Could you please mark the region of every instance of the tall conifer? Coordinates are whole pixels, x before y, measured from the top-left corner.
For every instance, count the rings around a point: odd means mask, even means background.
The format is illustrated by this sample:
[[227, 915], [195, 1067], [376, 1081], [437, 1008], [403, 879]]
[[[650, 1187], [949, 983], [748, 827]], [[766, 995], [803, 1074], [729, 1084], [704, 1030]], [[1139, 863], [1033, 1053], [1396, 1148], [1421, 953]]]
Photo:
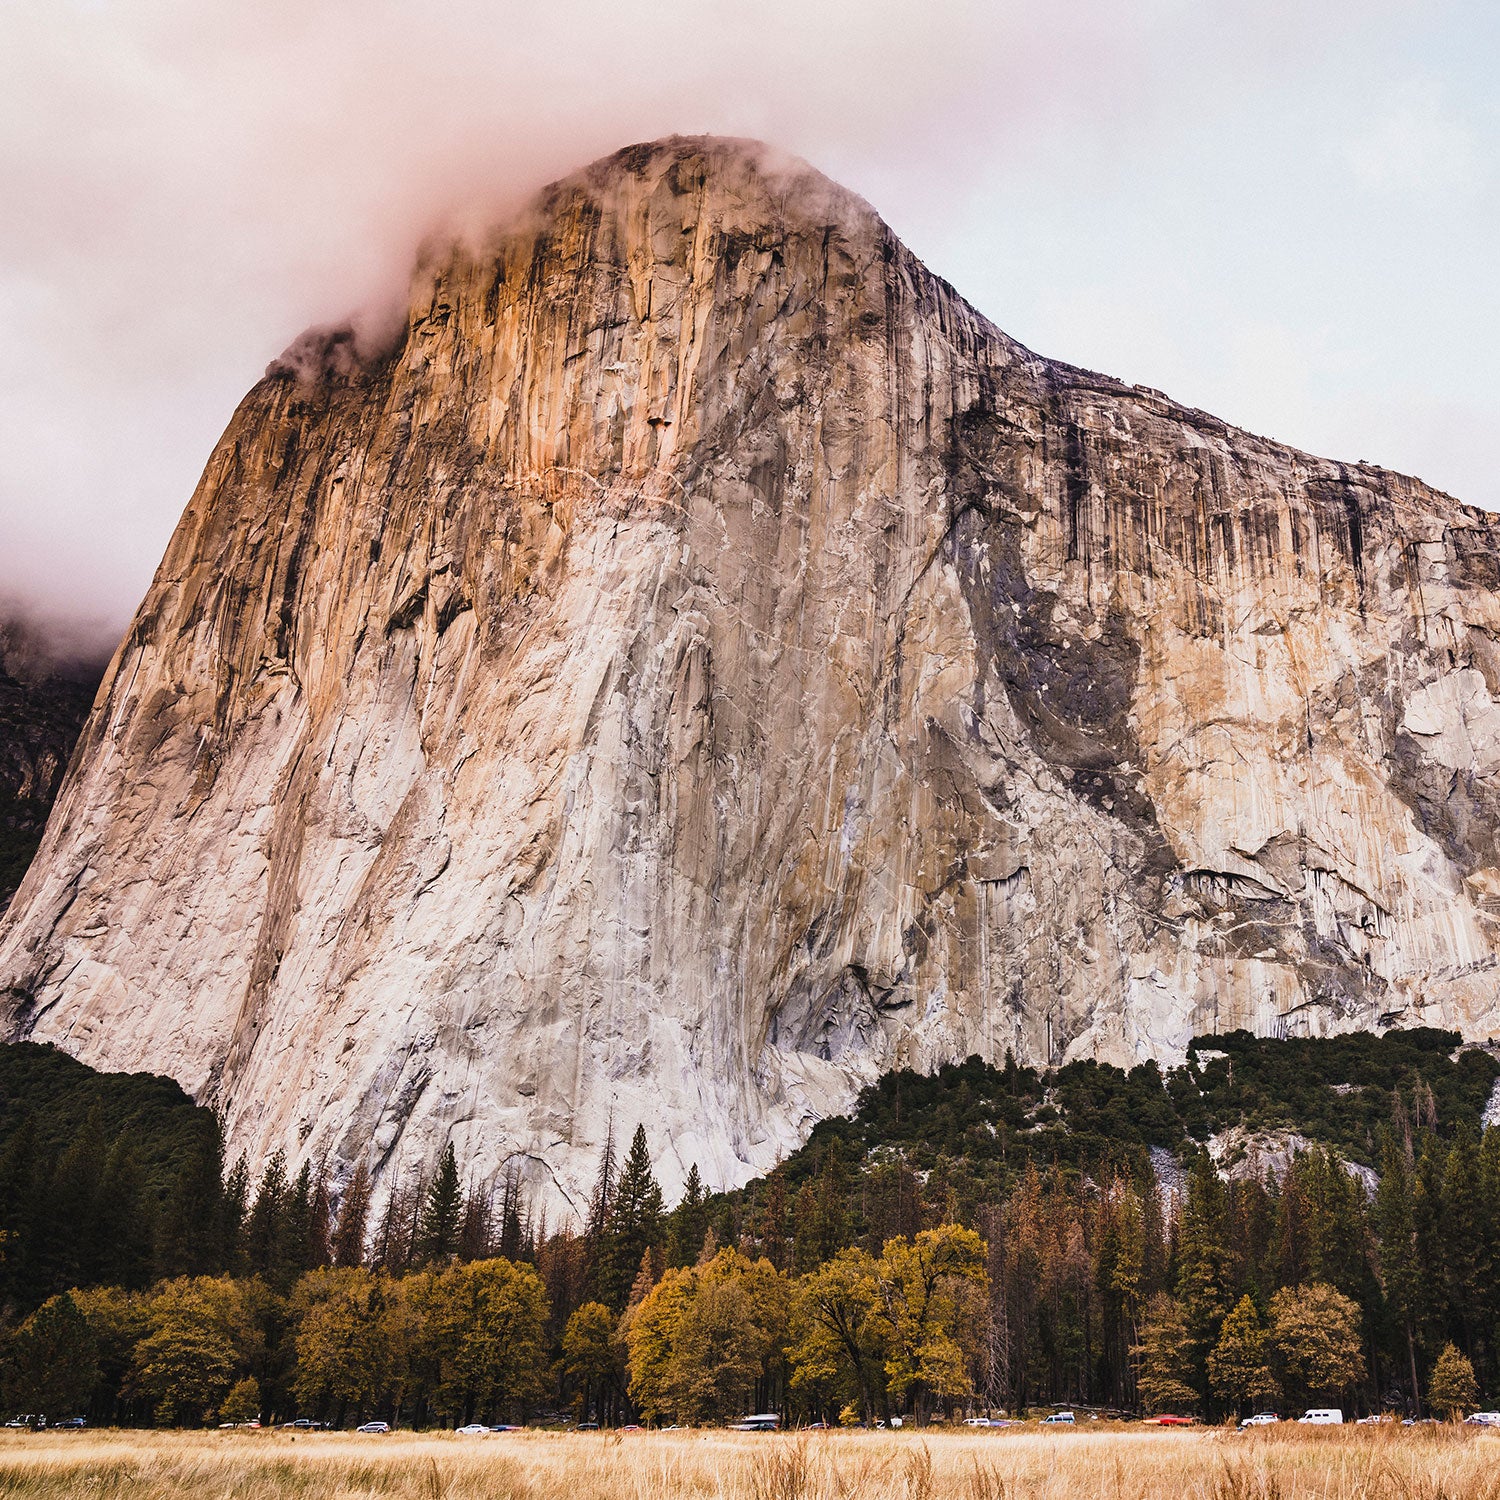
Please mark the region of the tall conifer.
[[644, 1254], [661, 1242], [664, 1211], [662, 1194], [654, 1176], [644, 1129], [638, 1125], [621, 1171], [600, 1248], [597, 1277], [600, 1299], [615, 1310], [624, 1306]]
[[414, 1240], [414, 1257], [419, 1263], [442, 1261], [452, 1258], [457, 1252], [463, 1209], [463, 1198], [454, 1149], [451, 1140], [445, 1148], [437, 1174], [428, 1190], [417, 1224]]

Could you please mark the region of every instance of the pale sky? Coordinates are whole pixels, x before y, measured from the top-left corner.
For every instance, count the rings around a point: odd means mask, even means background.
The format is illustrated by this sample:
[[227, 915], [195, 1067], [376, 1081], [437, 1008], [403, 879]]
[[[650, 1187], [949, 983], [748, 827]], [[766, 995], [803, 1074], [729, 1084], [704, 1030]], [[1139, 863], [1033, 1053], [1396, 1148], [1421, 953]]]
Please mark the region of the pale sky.
[[338, 320], [393, 294], [419, 240], [444, 216], [500, 215], [535, 187], [621, 145], [677, 131], [757, 136], [799, 154], [867, 197], [916, 252], [998, 325], [1039, 352], [1153, 386], [1248, 428], [1332, 457], [1376, 461], [1500, 510], [1500, 255], [1500, 6], [1490, 0], [838, 0], [669, 1], [537, 0], [4, 0], [0, 27], [0, 593], [97, 640], [120, 634], [236, 401], [303, 326]]

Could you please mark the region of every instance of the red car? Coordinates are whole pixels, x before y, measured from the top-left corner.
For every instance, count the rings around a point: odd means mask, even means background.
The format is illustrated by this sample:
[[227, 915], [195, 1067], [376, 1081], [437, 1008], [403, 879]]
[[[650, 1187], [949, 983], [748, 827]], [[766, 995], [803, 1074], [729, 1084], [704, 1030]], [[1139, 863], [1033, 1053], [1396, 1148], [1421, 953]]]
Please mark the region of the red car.
[[1185, 1426], [1196, 1425], [1198, 1420], [1195, 1416], [1161, 1415], [1147, 1420], [1149, 1424], [1168, 1426]]

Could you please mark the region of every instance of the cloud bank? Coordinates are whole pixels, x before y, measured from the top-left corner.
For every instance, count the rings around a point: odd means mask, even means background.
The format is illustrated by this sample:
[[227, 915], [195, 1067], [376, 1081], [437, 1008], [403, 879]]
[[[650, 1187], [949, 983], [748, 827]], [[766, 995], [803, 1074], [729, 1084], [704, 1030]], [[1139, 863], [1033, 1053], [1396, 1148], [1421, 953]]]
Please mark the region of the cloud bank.
[[1263, 0], [1255, 6], [1194, 0], [906, 0], [521, 4], [452, 0], [10, 0], [0, 25], [0, 594], [75, 636], [116, 637], [139, 598], [212, 445], [242, 392], [301, 329], [377, 305], [403, 283], [417, 243], [440, 223], [499, 216], [544, 182], [624, 144], [676, 131], [754, 135], [797, 153], [865, 195], [922, 256], [1001, 326], [1043, 352], [1143, 382], [1304, 447], [1411, 470], [1469, 500], [1500, 506], [1490, 435], [1500, 427], [1500, 303], [1493, 274], [1500, 125], [1485, 63], [1500, 41], [1491, 6], [1439, 0]]

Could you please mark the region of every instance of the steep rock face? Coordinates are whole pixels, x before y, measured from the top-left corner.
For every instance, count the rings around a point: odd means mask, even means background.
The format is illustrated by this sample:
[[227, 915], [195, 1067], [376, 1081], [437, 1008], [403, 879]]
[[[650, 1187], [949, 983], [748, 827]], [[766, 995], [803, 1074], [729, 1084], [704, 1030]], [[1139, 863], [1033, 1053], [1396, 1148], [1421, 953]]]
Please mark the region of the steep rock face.
[[0, 914], [13, 896], [36, 849], [74, 747], [86, 719], [102, 674], [103, 664], [68, 653], [60, 657], [37, 631], [17, 616], [0, 620]]
[[812, 172], [741, 143], [678, 139], [624, 152], [550, 189], [521, 225], [420, 267], [400, 348], [366, 363], [342, 335], [305, 339], [245, 399], [213, 456], [112, 669], [40, 853], [0, 935], [10, 1034], [54, 1041], [97, 1067], [162, 1069], [225, 1110], [232, 1149], [373, 1158], [386, 1183], [432, 1159], [447, 1138], [482, 1172], [514, 1160], [548, 1196], [580, 1201], [606, 1130], [644, 1122], [669, 1188], [696, 1162], [719, 1185], [763, 1169], [879, 1070], [964, 1056], [1167, 1058], [1211, 1028], [1300, 1031], [1422, 1022], [1493, 1031], [1500, 882], [1500, 564], [1494, 522], [1409, 478], [1304, 456], [1140, 389], [1038, 358], [1002, 335], [908, 254], [868, 207]]

